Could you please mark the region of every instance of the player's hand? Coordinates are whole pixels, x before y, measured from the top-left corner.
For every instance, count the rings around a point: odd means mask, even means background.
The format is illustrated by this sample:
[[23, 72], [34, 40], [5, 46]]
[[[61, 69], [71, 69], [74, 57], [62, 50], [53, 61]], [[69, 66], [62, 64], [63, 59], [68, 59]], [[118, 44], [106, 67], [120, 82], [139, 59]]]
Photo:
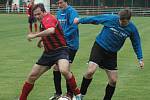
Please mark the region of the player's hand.
[[144, 61], [143, 60], [139, 60], [139, 65], [142, 70], [144, 67]]
[[42, 40], [39, 40], [37, 44], [37, 47], [42, 48], [43, 47], [43, 43]]
[[36, 34], [31, 33], [30, 32], [27, 36], [28, 41], [30, 41], [36, 37]]
[[78, 24], [79, 22], [79, 18], [75, 18], [74, 20], [74, 24]]

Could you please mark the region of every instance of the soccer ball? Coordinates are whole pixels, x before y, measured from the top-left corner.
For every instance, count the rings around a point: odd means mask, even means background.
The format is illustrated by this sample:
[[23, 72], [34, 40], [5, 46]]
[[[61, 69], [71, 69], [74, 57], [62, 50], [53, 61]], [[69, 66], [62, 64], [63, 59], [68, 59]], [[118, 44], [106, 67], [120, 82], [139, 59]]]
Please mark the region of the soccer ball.
[[65, 96], [61, 96], [57, 99], [60, 100], [71, 100], [69, 97]]

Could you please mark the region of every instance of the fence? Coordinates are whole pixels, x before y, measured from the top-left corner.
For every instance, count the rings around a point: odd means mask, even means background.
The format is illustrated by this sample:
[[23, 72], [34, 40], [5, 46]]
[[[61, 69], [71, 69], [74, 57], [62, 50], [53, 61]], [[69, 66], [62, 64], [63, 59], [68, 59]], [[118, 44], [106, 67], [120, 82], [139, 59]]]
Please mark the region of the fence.
[[[69, 4], [73, 5], [74, 6], [101, 6], [116, 7], [150, 7], [150, 0], [68, 0]], [[59, 0], [50, 0], [51, 2], [51, 4], [57, 4], [55, 3]]]
[[15, 6], [0, 6], [0, 13], [9, 13], [7, 14], [12, 13], [25, 13], [26, 11], [26, 7], [22, 6], [19, 7]]
[[[106, 7], [92, 6], [93, 7], [89, 6], [74, 6], [74, 7], [78, 12], [80, 15], [90, 15], [105, 14], [115, 14], [119, 12], [117, 11], [121, 11], [119, 10], [126, 8], [124, 7]], [[128, 9], [131, 9], [133, 15], [136, 16], [150, 16], [150, 8], [140, 7], [128, 7]], [[23, 7], [15, 8], [15, 9], [11, 7], [8, 7], [0, 6], [0, 13], [24, 13], [26, 12], [26, 8], [22, 6]], [[50, 11], [55, 14], [56, 12], [58, 7], [55, 5], [51, 5]]]
[[[126, 8], [131, 9], [132, 13], [132, 15], [137, 16], [150, 16], [150, 8], [140, 7], [105, 7], [91, 6], [93, 7], [89, 6], [74, 6], [74, 7], [78, 12], [80, 15], [90, 15], [105, 14], [116, 14], [121, 10]], [[53, 7], [52, 5], [50, 10], [52, 13], [56, 13], [57, 9], [57, 6], [54, 5]]]

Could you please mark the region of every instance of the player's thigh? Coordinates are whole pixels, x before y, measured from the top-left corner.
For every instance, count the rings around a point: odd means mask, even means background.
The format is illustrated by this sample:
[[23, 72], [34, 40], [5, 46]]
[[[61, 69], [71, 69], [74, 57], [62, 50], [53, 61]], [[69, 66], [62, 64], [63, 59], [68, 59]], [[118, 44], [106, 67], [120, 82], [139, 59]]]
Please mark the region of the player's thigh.
[[39, 77], [45, 72], [49, 69], [49, 67], [36, 64], [32, 67], [31, 73], [30, 71], [29, 76], [29, 77], [33, 77], [38, 78]]
[[57, 64], [54, 64], [53, 67], [54, 72], [55, 71], [59, 71], [59, 68]]
[[60, 59], [60, 61], [59, 59], [57, 63], [60, 71], [61, 72], [66, 72], [70, 70], [69, 67], [69, 61], [66, 59]]

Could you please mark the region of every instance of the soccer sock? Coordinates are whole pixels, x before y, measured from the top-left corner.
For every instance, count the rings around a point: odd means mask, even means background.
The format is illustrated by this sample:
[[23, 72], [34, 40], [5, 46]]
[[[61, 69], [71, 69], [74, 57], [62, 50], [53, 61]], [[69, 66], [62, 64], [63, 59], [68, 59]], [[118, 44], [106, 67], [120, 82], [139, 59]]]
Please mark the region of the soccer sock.
[[67, 93], [68, 94], [71, 96], [73, 96], [73, 92], [72, 92], [68, 83], [67, 82], [66, 80]]
[[103, 100], [111, 100], [112, 97], [114, 93], [115, 89], [115, 87], [111, 86], [108, 84], [105, 91], [105, 95]]
[[80, 91], [82, 95], [85, 95], [90, 84], [92, 80], [93, 79], [86, 79], [84, 76], [83, 78]]
[[32, 32], [32, 24], [30, 22], [29, 27], [30, 32]]
[[37, 23], [34, 24], [35, 32], [37, 32]]
[[20, 96], [20, 99], [18, 100], [27, 100], [27, 97], [31, 90], [33, 89], [34, 85], [35, 84], [31, 84], [26, 82], [25, 83], [23, 87], [22, 92]]
[[61, 85], [61, 75], [60, 71], [53, 71], [54, 78], [54, 82], [56, 93], [57, 94], [62, 94]]
[[68, 80], [67, 79], [67, 83], [70, 87], [70, 88], [75, 95], [81, 94], [80, 93], [80, 91], [78, 87], [77, 86], [75, 78], [72, 73], [72, 77]]

